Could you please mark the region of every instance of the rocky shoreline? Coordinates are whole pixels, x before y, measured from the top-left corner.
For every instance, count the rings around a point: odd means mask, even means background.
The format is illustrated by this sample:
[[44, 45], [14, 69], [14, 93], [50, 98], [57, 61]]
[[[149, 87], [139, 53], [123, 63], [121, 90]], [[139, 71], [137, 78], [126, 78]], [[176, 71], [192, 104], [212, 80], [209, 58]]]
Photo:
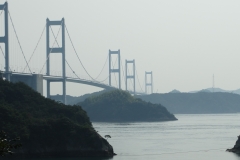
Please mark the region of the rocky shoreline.
[[100, 157], [112, 157], [117, 154], [115, 154], [113, 148], [108, 142], [107, 140], [102, 137], [98, 134], [99, 138], [99, 141], [94, 142], [98, 145], [94, 146], [97, 148], [91, 148], [75, 147], [71, 146], [71, 144], [63, 148], [58, 148], [57, 146], [49, 148], [45, 148], [33, 150], [30, 151], [28, 148], [24, 148], [24, 147], [17, 149], [15, 153], [11, 156], [8, 158], [37, 158], [51, 158], [74, 157]]
[[26, 152], [20, 149], [12, 155], [5, 158], [15, 159], [19, 159], [19, 158], [23, 159], [42, 158], [62, 158], [66, 157], [69, 158], [88, 157], [101, 157], [105, 158], [108, 157], [110, 158], [116, 155], [113, 150], [113, 148], [109, 143], [108, 145], [104, 145], [101, 149], [95, 149], [97, 150], [91, 149], [83, 149], [65, 150], [61, 150], [63, 151], [58, 150], [54, 151], [55, 150], [49, 151], [41, 151], [31, 152], [33, 153]]
[[24, 159], [41, 158], [65, 158], [63, 157], [71, 158], [88, 157], [100, 157], [104, 158], [108, 157], [110, 158], [117, 154], [114, 153], [114, 152], [106, 150], [88, 150], [84, 151], [80, 150], [81, 151], [67, 151], [63, 152], [59, 151], [55, 152], [39, 153], [33, 153], [29, 154], [23, 153], [15, 153], [12, 155], [5, 158], [14, 159], [20, 159], [18, 158]]
[[236, 143], [233, 148], [229, 149], [228, 149], [225, 151], [236, 153], [236, 154], [240, 154], [240, 134], [238, 137], [238, 141], [237, 139]]

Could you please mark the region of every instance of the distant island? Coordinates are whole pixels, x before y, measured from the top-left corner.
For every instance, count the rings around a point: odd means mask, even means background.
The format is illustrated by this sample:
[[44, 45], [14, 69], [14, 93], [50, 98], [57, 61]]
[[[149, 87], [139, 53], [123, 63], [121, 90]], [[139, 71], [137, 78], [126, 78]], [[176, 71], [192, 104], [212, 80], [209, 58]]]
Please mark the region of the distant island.
[[[136, 95], [135, 97], [141, 99], [146, 102], [150, 102], [154, 104], [160, 104], [165, 107], [166, 107], [168, 111], [174, 114], [199, 114], [232, 113], [240, 112], [240, 95], [236, 93], [238, 92], [234, 93], [224, 92], [219, 91], [225, 91], [218, 88], [214, 88], [216, 92], [210, 92], [210, 89], [204, 89], [197, 92], [189, 93], [182, 93], [178, 90], [174, 90], [169, 93], [162, 94], [156, 93], [149, 95]], [[96, 92], [89, 94], [84, 95], [77, 97], [67, 96], [68, 100], [67, 100], [69, 104], [76, 104], [76, 102], [82, 102], [86, 99], [90, 97], [100, 95], [109, 91], [104, 90], [102, 91]], [[52, 98], [57, 100], [59, 96], [52, 96]]]
[[176, 114], [209, 114], [214, 113], [212, 114], [219, 113], [233, 113], [240, 112], [240, 95], [232, 93], [222, 92], [198, 92], [196, 93], [173, 93], [159, 94], [143, 95], [139, 95], [135, 97], [139, 98], [143, 99], [142, 100], [156, 104], [160, 103], [168, 109], [171, 113]]
[[205, 88], [207, 89], [203, 89], [198, 91], [191, 91], [187, 93], [205, 92], [213, 92], [211, 93], [220, 92], [232, 93], [239, 94], [240, 96], [240, 89], [232, 90], [226, 90], [219, 88]]
[[89, 97], [82, 102], [80, 102], [76, 105], [80, 105], [87, 113], [92, 121], [99, 122], [135, 122], [140, 121], [138, 122], [163, 121], [168, 121], [177, 120], [173, 114], [169, 113], [166, 108], [159, 104], [153, 104], [131, 96], [128, 92], [120, 90], [112, 90], [114, 91], [105, 92], [99, 95]]
[[190, 93], [205, 92], [213, 92], [211, 93], [220, 92], [232, 93], [239, 94], [240, 96], [240, 89], [232, 90], [226, 90], [219, 88], [206, 88], [204, 89], [198, 90], [186, 92], [181, 92], [175, 89], [169, 92], [170, 93]]
[[13, 138], [20, 137], [21, 148], [17, 149], [13, 157], [21, 158], [32, 157], [30, 158], [41, 157], [78, 157], [87, 156], [106, 157], [110, 157], [114, 155], [113, 148], [108, 142], [95, 131], [85, 111], [80, 106], [68, 106], [50, 99], [45, 98], [33, 90], [29, 87], [22, 83], [13, 83], [0, 79], [0, 130], [3, 130], [8, 136]]

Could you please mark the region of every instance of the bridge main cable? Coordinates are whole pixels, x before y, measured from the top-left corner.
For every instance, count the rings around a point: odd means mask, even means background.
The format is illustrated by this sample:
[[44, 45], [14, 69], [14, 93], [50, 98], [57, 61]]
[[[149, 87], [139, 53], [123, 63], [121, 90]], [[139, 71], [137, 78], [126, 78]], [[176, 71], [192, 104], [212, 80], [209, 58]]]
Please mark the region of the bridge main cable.
[[[57, 35], [51, 48], [50, 53], [52, 52], [54, 46], [57, 41], [57, 38], [60, 32], [61, 28], [61, 27], [59, 27], [59, 29]], [[48, 59], [49, 59], [50, 54], [48, 54], [48, 56], [42, 68], [39, 73], [41, 73], [43, 69], [46, 64]], [[62, 21], [61, 24], [60, 26], [61, 26], [62, 25]], [[55, 37], [55, 36], [54, 35], [54, 37]]]
[[136, 74], [138, 82], [139, 85], [142, 92], [144, 92], [140, 83], [138, 75], [137, 68], [136, 69]]
[[[97, 82], [102, 82], [106, 81], [109, 77], [109, 76], [108, 74], [107, 78], [106, 78], [103, 80]], [[114, 63], [115, 64], [111, 63], [113, 67], [114, 68], [117, 62], [117, 58]], [[114, 73], [115, 81], [117, 84], [117, 80], [115, 75]], [[108, 59], [108, 56], [107, 57]], [[123, 73], [124, 73], [124, 72], [123, 71]]]
[[75, 72], [70, 65], [66, 59], [65, 60], [65, 61], [69, 67], [78, 79], [81, 79]]
[[123, 67], [122, 63], [122, 59], [120, 59], [121, 63], [122, 72], [125, 84], [126, 85], [125, 73]]
[[[81, 79], [75, 72], [70, 65], [66, 59], [65, 57], [65, 61], [74, 74], [78, 79]], [[59, 42], [58, 44], [57, 38], [54, 33], [52, 27], [50, 26], [51, 31], [53, 35], [58, 47], [60, 47]], [[60, 29], [59, 30], [60, 32]], [[58, 36], [58, 35], [57, 34], [57, 36]], [[52, 46], [52, 48], [53, 48], [53, 47]]]
[[[40, 41], [42, 38], [44, 32], [46, 28], [46, 23], [44, 27], [44, 28], [38, 41], [37, 44], [34, 49], [33, 53], [31, 55], [29, 60], [28, 61], [29, 64], [38, 46]], [[23, 72], [24, 72], [27, 66], [27, 64], [24, 68]]]
[[88, 72], [81, 61], [78, 55], [74, 45], [71, 38], [66, 25], [65, 26], [67, 33], [68, 36], [72, 45], [73, 49], [74, 49], [75, 53], [76, 54], [79, 61], [85, 71], [90, 78], [95, 81], [95, 80]]
[[96, 78], [94, 79], [97, 79], [101, 74], [103, 70], [106, 65], [109, 55], [107, 55], [107, 57], [103, 66], [100, 72]]
[[31, 74], [32, 74], [32, 72], [29, 65], [27, 61], [24, 53], [21, 45], [16, 31], [12, 18], [10, 12], [8, 11], [9, 16], [14, 30], [18, 43], [20, 47], [22, 53], [25, 61]]

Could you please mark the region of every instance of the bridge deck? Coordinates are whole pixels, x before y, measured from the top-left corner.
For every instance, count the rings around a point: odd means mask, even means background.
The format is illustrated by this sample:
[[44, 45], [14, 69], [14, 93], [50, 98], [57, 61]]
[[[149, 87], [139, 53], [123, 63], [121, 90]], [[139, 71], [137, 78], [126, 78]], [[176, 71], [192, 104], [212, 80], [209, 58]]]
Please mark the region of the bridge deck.
[[[109, 90], [115, 89], [119, 89], [117, 88], [116, 87], [107, 85], [108, 84], [101, 83], [97, 81], [83, 79], [68, 77], [66, 77], [66, 82], [70, 82], [75, 83], [84, 84], [97, 87]], [[60, 76], [51, 76], [43, 75], [43, 79], [45, 80], [49, 80], [53, 82], [59, 82], [63, 81], [63, 78]], [[16, 72], [12, 72], [12, 74], [19, 75], [32, 76], [32, 74], [22, 73]], [[139, 92], [135, 92], [135, 94], [142, 95], [142, 94], [146, 94], [147, 93]], [[132, 91], [127, 91], [131, 94], [134, 94], [134, 92]]]

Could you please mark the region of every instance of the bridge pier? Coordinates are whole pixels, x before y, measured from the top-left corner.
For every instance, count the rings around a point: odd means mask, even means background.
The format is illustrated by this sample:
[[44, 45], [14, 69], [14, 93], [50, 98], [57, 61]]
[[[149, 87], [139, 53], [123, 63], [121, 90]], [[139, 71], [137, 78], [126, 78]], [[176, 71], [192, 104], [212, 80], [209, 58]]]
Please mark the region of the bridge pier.
[[[151, 95], [153, 92], [153, 80], [152, 71], [150, 72], [145, 72], [145, 92], [147, 95], [147, 89], [149, 85], [151, 88]], [[147, 80], [147, 76], [150, 75], [151, 80], [149, 83]]]
[[6, 79], [9, 81], [10, 81], [10, 76], [11, 72], [10, 74], [9, 61], [9, 41], [8, 26], [8, 3], [6, 2], [2, 5], [0, 5], [0, 10], [3, 10], [4, 12], [5, 31], [5, 35], [2, 37], [0, 37], [0, 43], [4, 43], [5, 45], [5, 74], [4, 74]]
[[[128, 79], [133, 79], [133, 84], [134, 92], [133, 90], [134, 94], [134, 96], [136, 91], [135, 90], [135, 60], [130, 61], [132, 60], [126, 60], [125, 63], [125, 67], [126, 81], [126, 91], [128, 91], [128, 87], [127, 82]], [[132, 64], [133, 66], [133, 74], [132, 75], [128, 75], [128, 64]]]
[[[48, 19], [45, 21], [47, 22], [46, 25], [46, 54], [47, 61], [46, 70], [47, 70], [46, 73], [47, 76], [50, 76], [50, 54], [53, 53], [61, 53], [62, 55], [62, 77], [61, 79], [56, 81], [52, 80], [46, 80], [47, 82], [47, 97], [49, 98], [51, 97], [50, 92], [51, 81], [52, 82], [62, 82], [62, 93], [63, 93], [62, 97], [62, 101], [65, 105], [66, 103], [66, 76], [65, 59], [65, 22], [63, 17], [61, 21], [51, 21]], [[50, 42], [49, 27], [52, 25], [58, 25], [62, 27], [62, 47], [59, 46], [58, 48], [50, 48], [49, 44]], [[56, 38], [54, 36], [55, 40], [56, 42]]]
[[43, 95], [43, 75], [39, 74], [28, 74], [24, 75], [16, 74], [12, 74], [11, 77], [11, 82], [15, 83], [18, 82], [22, 82], [24, 83], [42, 95]]
[[[121, 72], [120, 67], [121, 69], [120, 60], [120, 50], [116, 51], [113, 51], [109, 50], [109, 84], [111, 87], [111, 74], [114, 73], [118, 73], [119, 77], [119, 89], [121, 89]], [[118, 68], [116, 69], [112, 69], [112, 63], [111, 65], [112, 60], [111, 62], [111, 57], [113, 54], [117, 54], [118, 56]]]

